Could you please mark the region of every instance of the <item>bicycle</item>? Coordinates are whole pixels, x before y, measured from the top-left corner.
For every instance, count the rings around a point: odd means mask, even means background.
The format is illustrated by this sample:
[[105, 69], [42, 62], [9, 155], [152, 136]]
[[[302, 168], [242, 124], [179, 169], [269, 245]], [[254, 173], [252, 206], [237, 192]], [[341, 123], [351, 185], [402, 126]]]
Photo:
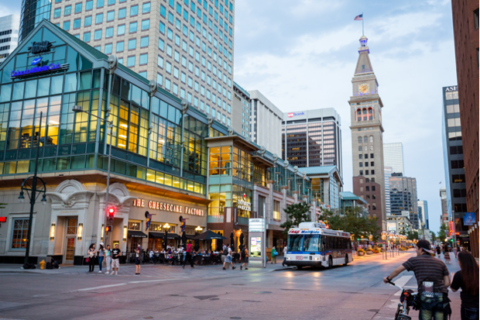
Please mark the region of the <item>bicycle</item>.
[[391, 281], [387, 282], [394, 286], [402, 290], [400, 297], [400, 303], [398, 304], [394, 320], [411, 320], [411, 317], [409, 315], [410, 307], [413, 307], [414, 310], [418, 310], [415, 300], [417, 293], [410, 289], [405, 290], [405, 289], [397, 285]]

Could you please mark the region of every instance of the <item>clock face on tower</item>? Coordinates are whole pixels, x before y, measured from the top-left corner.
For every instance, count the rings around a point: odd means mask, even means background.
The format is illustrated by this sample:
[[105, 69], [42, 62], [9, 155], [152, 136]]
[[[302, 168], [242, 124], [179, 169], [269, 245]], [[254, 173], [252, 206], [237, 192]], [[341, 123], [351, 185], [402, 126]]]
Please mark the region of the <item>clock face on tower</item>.
[[359, 86], [359, 92], [363, 93], [367, 93], [369, 90], [369, 85], [365, 83], [360, 85]]

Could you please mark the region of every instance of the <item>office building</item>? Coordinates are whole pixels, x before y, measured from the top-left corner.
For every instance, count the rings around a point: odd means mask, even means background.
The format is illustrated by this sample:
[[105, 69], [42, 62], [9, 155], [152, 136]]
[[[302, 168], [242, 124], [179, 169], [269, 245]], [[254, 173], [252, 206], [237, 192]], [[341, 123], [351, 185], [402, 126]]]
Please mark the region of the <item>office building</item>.
[[250, 125], [251, 103], [250, 94], [238, 84], [234, 82], [233, 90], [234, 90], [233, 108], [232, 113], [232, 119], [241, 119], [241, 121], [237, 120], [232, 122], [233, 129], [237, 132], [242, 134], [245, 138], [250, 139]]
[[428, 206], [428, 202], [425, 200], [418, 200], [417, 205], [420, 222], [424, 224], [424, 229], [429, 229], [429, 223]]
[[412, 231], [413, 226], [411, 221], [410, 220], [408, 211], [402, 211], [400, 215], [395, 215], [387, 216], [387, 231], [394, 234], [399, 235], [408, 235], [408, 233]]
[[459, 233], [456, 239], [461, 239], [464, 243], [468, 243], [468, 232], [469, 226], [465, 226], [463, 222], [463, 218], [467, 210], [464, 155], [459, 104], [459, 96], [457, 86], [449, 86], [442, 89], [443, 96], [442, 121], [442, 136], [445, 176], [449, 217], [449, 221], [454, 221], [455, 231]]
[[393, 171], [392, 167], [387, 167], [387, 165], [384, 169], [385, 181], [384, 179], [385, 185], [385, 198], [386, 210], [386, 214], [387, 216], [391, 215], [391, 211], [390, 192], [390, 187], [389, 180], [393, 172]]
[[[341, 208], [341, 194], [343, 186], [343, 180], [336, 166], [322, 166], [318, 167], [299, 168], [298, 170], [306, 175], [311, 182], [312, 189], [311, 192], [313, 198], [317, 200], [320, 204], [323, 207], [334, 212], [339, 212]], [[295, 185], [298, 182], [292, 181]]]
[[19, 29], [20, 16], [16, 14], [0, 17], [0, 65], [4, 61], [7, 56], [16, 48], [18, 43]]
[[[46, 192], [40, 192], [35, 207], [32, 223], [31, 262], [38, 262], [47, 256], [66, 264], [85, 264], [84, 258], [91, 243], [119, 244], [124, 262], [138, 245], [161, 250], [165, 245], [179, 247], [181, 235], [179, 217], [188, 218], [185, 231], [187, 238], [193, 238], [198, 230], [210, 230], [232, 238], [237, 251], [241, 237], [248, 239], [248, 218], [265, 217], [268, 246], [275, 244], [281, 248], [286, 239], [280, 226], [287, 218], [284, 208], [289, 204], [305, 201], [311, 204], [310, 218], [315, 219], [320, 209], [312, 194], [311, 180], [297, 169], [203, 113], [136, 73], [44, 19], [0, 65], [0, 175], [2, 182], [0, 197], [5, 205], [1, 210], [0, 250], [0, 263], [22, 263], [25, 255], [30, 206], [28, 193], [20, 191], [22, 182], [33, 175], [34, 167], [38, 163], [39, 188], [46, 184]], [[108, 204], [105, 198], [109, 143], [112, 150]], [[109, 109], [107, 117], [112, 123], [112, 133], [106, 133], [104, 121], [94, 116], [106, 114]], [[114, 207], [113, 222], [107, 224], [105, 210]], [[146, 210], [153, 214], [150, 229], [146, 229]], [[106, 226], [111, 226], [108, 242], [105, 236]], [[36, 147], [39, 147], [39, 162], [35, 161]], [[214, 250], [217, 244], [214, 240], [211, 244]], [[163, 241], [166, 230], [168, 239]], [[48, 68], [43, 62], [48, 59]]]
[[342, 173], [342, 142], [341, 119], [335, 109], [331, 108], [291, 112], [287, 112], [283, 114], [282, 130], [282, 157], [287, 160], [293, 165], [301, 167], [336, 166], [340, 176]]
[[475, 213], [475, 224], [468, 226], [468, 233], [470, 238], [471, 250], [475, 257], [479, 258], [479, 202], [478, 198], [479, 190], [479, 90], [479, 2], [475, 0], [458, 0], [452, 2], [452, 11], [458, 84], [459, 98], [459, 105], [461, 122], [462, 138], [466, 180], [465, 180], [467, 211]]
[[403, 145], [400, 141], [396, 143], [384, 143], [383, 149], [384, 151], [384, 167], [392, 167], [393, 172], [397, 173], [401, 173], [405, 176], [404, 166]]
[[446, 188], [441, 188], [439, 193], [441, 200], [441, 212], [440, 223], [443, 224], [447, 224], [448, 226], [448, 208], [449, 206], [447, 202], [447, 195]]
[[387, 229], [384, 223], [386, 216], [384, 170], [383, 135], [382, 112], [383, 104], [378, 91], [378, 82], [373, 70], [369, 55], [370, 52], [367, 43], [368, 39], [363, 35], [360, 39], [359, 55], [354, 75], [352, 79], [352, 95], [349, 101], [351, 117], [352, 150], [353, 174], [353, 193], [360, 196], [368, 202], [369, 208], [369, 214], [377, 216], [379, 225], [383, 230]]
[[209, 115], [226, 126], [232, 126], [233, 82], [234, 38], [234, 2], [229, 0], [224, 1], [166, 0], [142, 2], [122, 0], [84, 0], [75, 2], [63, 1], [23, 0], [20, 32], [23, 39], [44, 18], [45, 18], [106, 55], [115, 55], [120, 63], [149, 80], [155, 80], [161, 88], [174, 96], [186, 101], [199, 110]]
[[279, 156], [281, 155], [281, 129], [283, 117], [283, 113], [269, 100], [258, 90], [251, 90], [247, 92], [250, 94], [251, 102], [250, 120], [251, 128], [251, 140], [257, 144], [266, 148], [266, 149]]
[[400, 173], [393, 173], [389, 180], [390, 190], [391, 216], [399, 216], [406, 210], [409, 214], [409, 219], [411, 222], [414, 229], [418, 230], [421, 226], [418, 214], [416, 178], [405, 177]]

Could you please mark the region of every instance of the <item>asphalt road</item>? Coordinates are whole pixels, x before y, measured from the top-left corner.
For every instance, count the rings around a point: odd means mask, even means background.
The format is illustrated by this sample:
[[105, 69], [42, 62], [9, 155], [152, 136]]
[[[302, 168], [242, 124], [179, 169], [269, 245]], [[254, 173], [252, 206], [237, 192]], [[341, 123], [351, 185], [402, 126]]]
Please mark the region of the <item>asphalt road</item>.
[[[251, 268], [247, 271], [233, 270], [223, 271], [220, 266], [211, 266], [183, 269], [177, 266], [142, 266], [142, 276], [134, 276], [134, 266], [122, 266], [119, 276], [109, 276], [102, 274], [87, 274], [85, 267], [66, 268], [50, 273], [19, 273], [7, 265], [0, 266], [0, 319], [103, 319], [315, 319], [392, 319], [399, 290], [382, 282], [382, 278], [398, 265], [414, 254], [410, 252], [384, 261], [380, 255], [358, 259], [349, 265], [330, 269], [282, 269], [279, 263], [275, 266], [269, 265], [267, 269]], [[405, 286], [417, 287], [412, 273], [404, 273], [396, 279]], [[452, 319], [459, 319], [459, 300], [458, 293], [451, 293], [454, 312]], [[458, 264], [454, 261], [448, 266], [451, 273], [458, 271]]]

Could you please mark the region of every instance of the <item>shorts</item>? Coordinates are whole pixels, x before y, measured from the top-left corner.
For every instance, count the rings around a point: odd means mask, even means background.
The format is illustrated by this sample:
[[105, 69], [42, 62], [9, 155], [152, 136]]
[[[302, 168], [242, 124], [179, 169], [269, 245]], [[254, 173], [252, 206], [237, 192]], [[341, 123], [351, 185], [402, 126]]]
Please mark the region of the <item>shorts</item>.
[[228, 263], [232, 263], [232, 258], [227, 256], [225, 258], [225, 262]]
[[140, 265], [140, 260], [137, 256], [135, 259], [135, 265]]
[[112, 259], [112, 269], [115, 268], [119, 268], [119, 259]]
[[248, 257], [245, 257], [243, 260], [244, 263], [248, 263]]

